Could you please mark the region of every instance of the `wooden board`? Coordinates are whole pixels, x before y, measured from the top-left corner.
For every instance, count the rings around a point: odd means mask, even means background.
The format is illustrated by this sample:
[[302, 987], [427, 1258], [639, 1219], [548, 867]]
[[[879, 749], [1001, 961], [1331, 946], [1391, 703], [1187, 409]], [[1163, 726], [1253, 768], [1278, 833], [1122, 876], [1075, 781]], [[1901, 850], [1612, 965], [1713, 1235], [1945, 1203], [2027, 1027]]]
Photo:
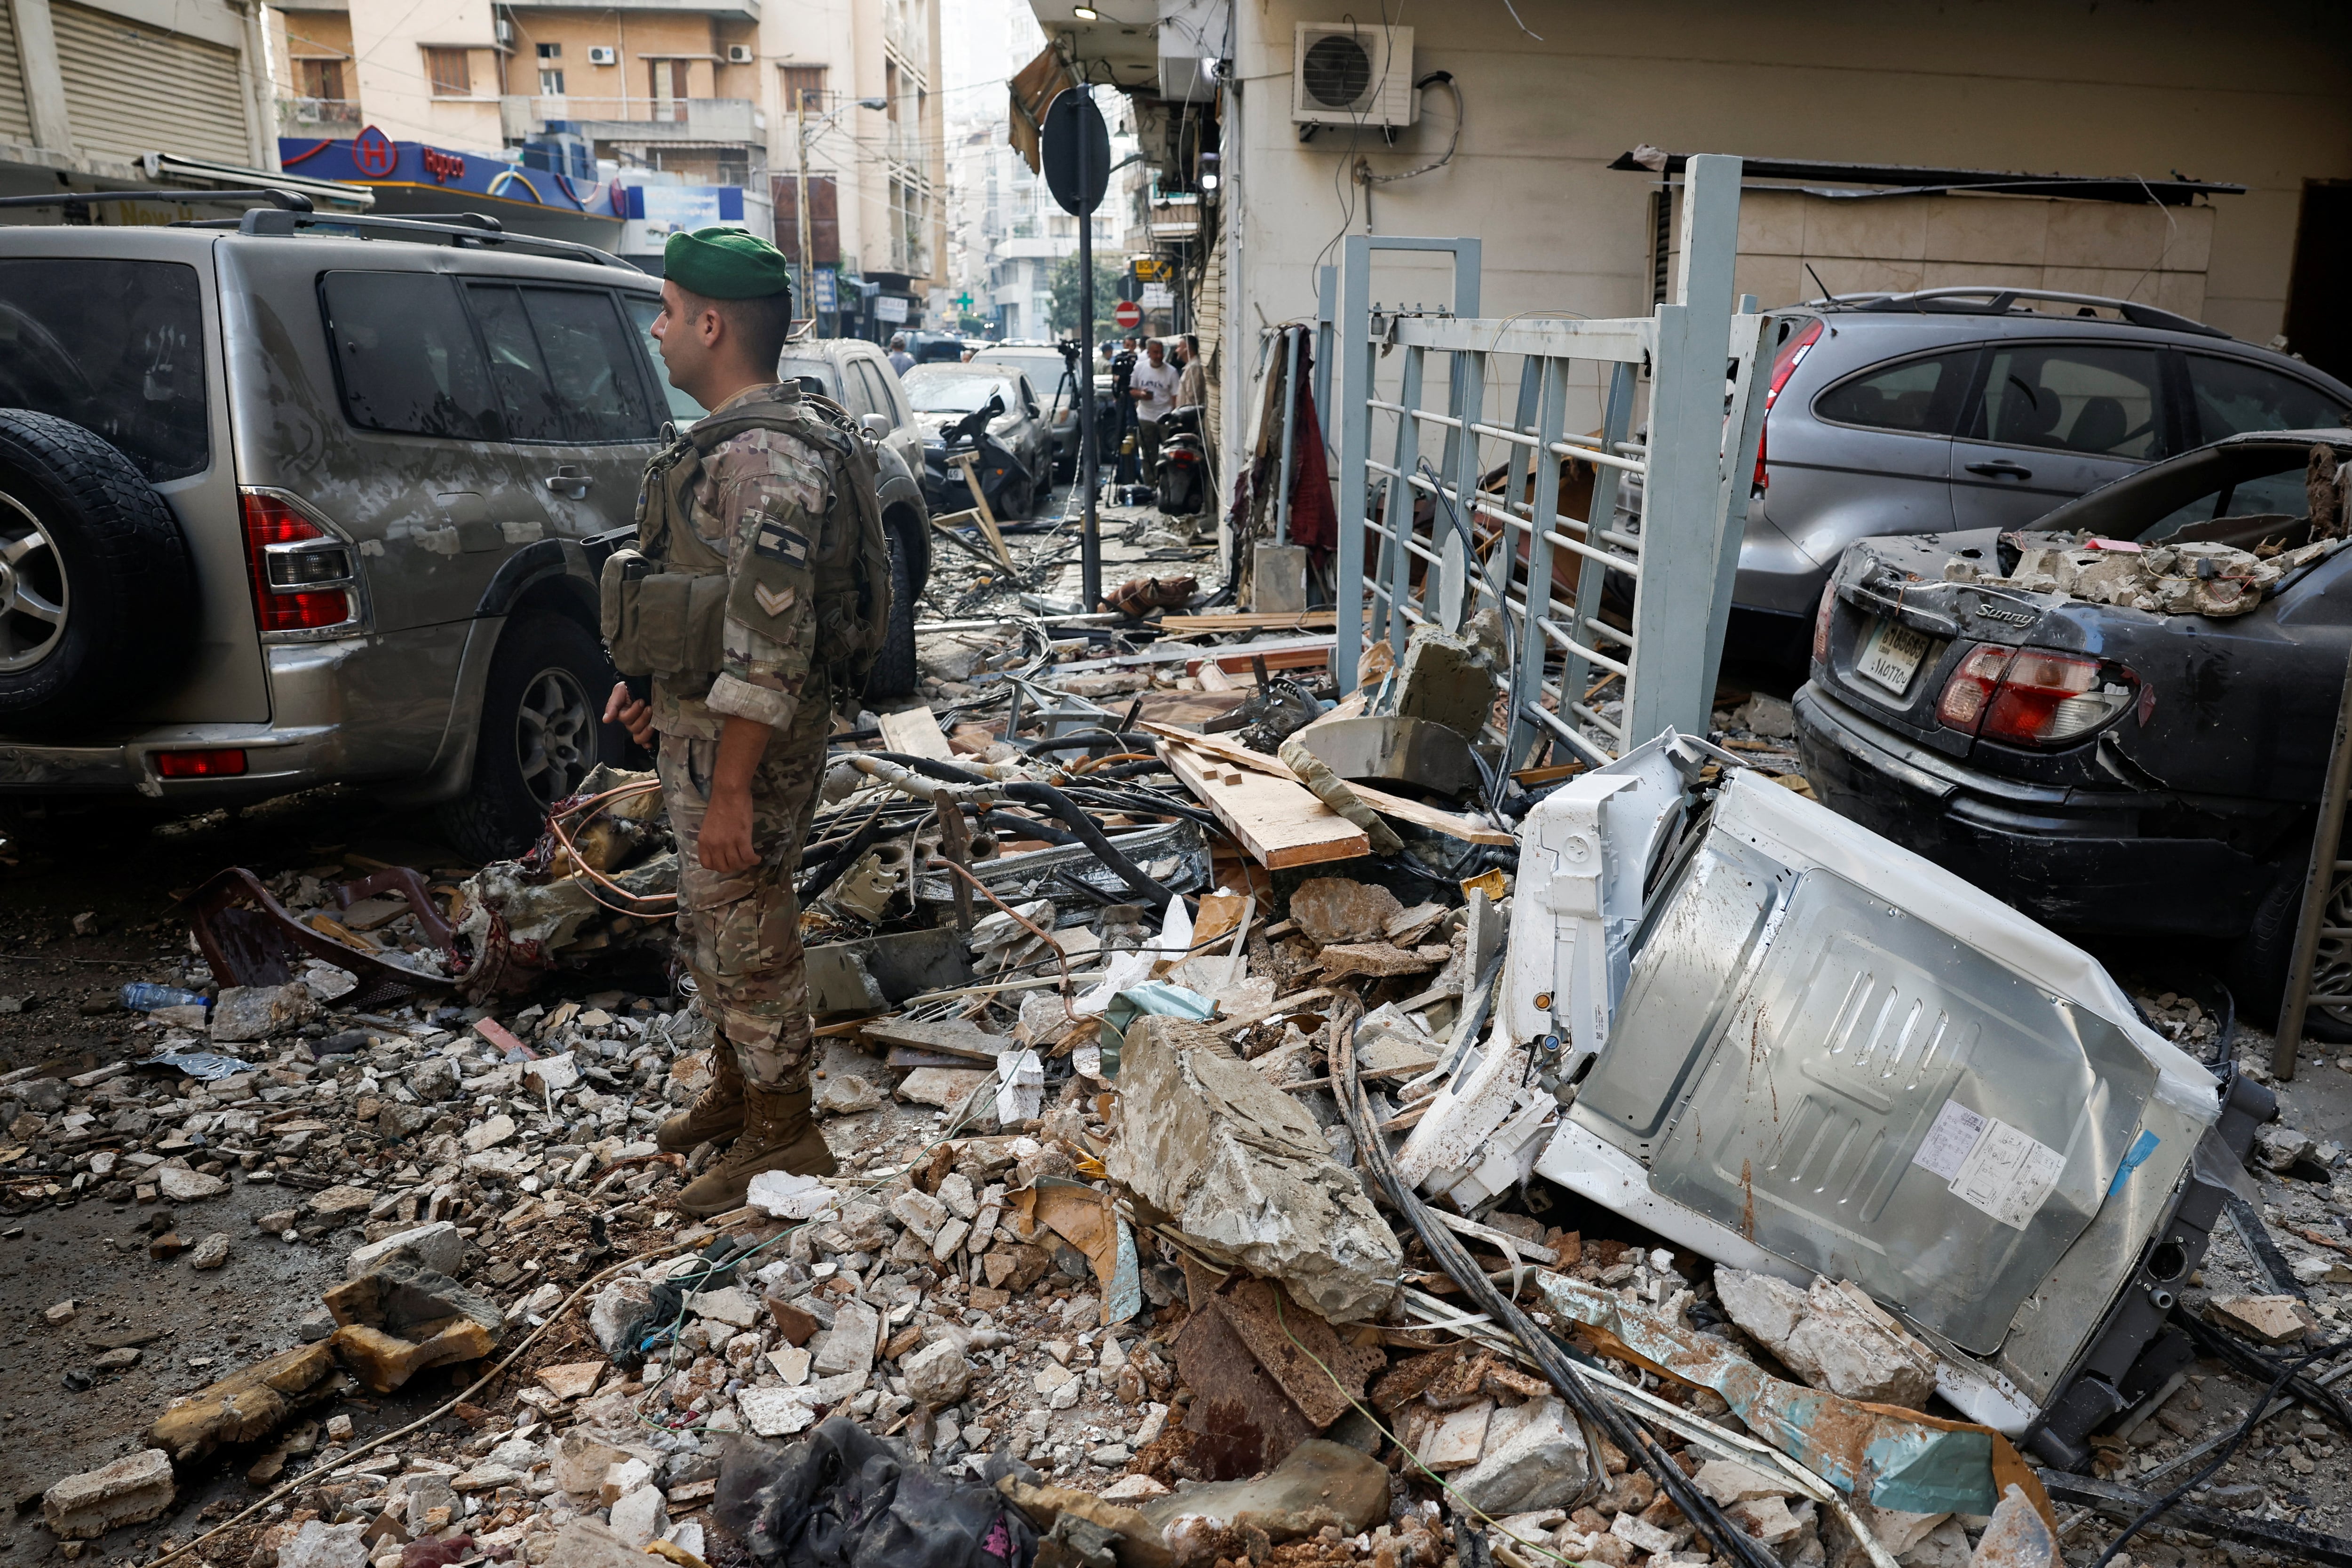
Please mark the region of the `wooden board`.
[[1350, 780], [1348, 787], [1372, 810], [1443, 835], [1471, 843], [1509, 847], [1517, 840], [1511, 835], [1464, 816], [1451, 813]]
[[878, 727], [887, 749], [897, 752], [943, 761], [953, 761], [955, 754], [931, 710], [927, 707], [878, 716]]
[[1297, 774], [1279, 759], [1254, 750], [1217, 734], [1192, 732], [1151, 721], [1138, 721], [1135, 728], [1239, 766], [1294, 784], [1301, 784]]
[[915, 1022], [896, 1018], [869, 1019], [864, 1032], [869, 1040], [883, 1044], [948, 1055], [968, 1061], [993, 1061], [1003, 1050], [1018, 1047], [1010, 1035], [992, 1036], [966, 1020], [955, 1019]]
[[967, 452], [957, 455], [950, 462], [961, 468], [974, 503], [972, 513], [981, 530], [1002, 563], [1009, 568], [1014, 565], [983, 492], [976, 472], [976, 454]]
[[1283, 628], [1316, 629], [1329, 628], [1336, 625], [1336, 610], [1315, 610], [1297, 612], [1240, 612], [1165, 616], [1160, 624], [1165, 635], [1194, 635]]
[[1188, 790], [1211, 808], [1256, 861], [1271, 869], [1357, 858], [1370, 854], [1368, 836], [1331, 810], [1300, 784], [1256, 770], [1244, 769], [1189, 747], [1204, 737], [1186, 736], [1183, 742], [1163, 739], [1157, 743], [1162, 758]]
[[1307, 639], [1304, 646], [1293, 646], [1271, 650], [1249, 647], [1245, 645], [1213, 651], [1187, 661], [1187, 672], [1196, 674], [1204, 666], [1212, 662], [1227, 673], [1253, 672], [1255, 658], [1263, 658], [1268, 670], [1323, 668], [1327, 664], [1335, 638]]

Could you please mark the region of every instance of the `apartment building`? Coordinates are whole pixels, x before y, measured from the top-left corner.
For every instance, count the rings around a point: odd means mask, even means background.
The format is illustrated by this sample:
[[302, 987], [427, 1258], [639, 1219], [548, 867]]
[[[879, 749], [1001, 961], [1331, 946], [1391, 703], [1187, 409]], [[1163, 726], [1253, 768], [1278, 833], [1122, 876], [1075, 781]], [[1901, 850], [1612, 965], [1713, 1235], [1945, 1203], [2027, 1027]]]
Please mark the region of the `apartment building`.
[[[625, 0], [593, 8], [520, 0], [291, 0], [271, 10], [278, 120], [288, 141], [338, 142], [371, 126], [396, 148], [417, 143], [514, 166], [498, 216], [526, 226], [580, 215], [534, 213], [603, 188], [601, 213], [616, 237], [628, 221], [632, 244], [657, 255], [661, 226], [650, 214], [707, 209], [692, 195], [656, 200], [673, 185], [688, 192], [742, 191], [727, 206], [796, 258], [803, 248], [798, 194], [810, 185], [812, 299], [826, 319], [821, 327], [878, 332], [897, 321], [922, 321], [929, 294], [945, 285], [943, 120], [936, 82], [940, 0]], [[442, 190], [385, 193], [386, 206], [449, 205]]]
[[[1057, 268], [1078, 251], [1078, 220], [1057, 206], [1045, 182], [1005, 141], [1001, 111], [958, 124], [950, 162], [950, 199], [961, 256], [955, 276], [958, 291], [971, 294], [974, 312], [987, 319], [992, 337], [1045, 339], [1056, 335], [1052, 315], [1053, 283]], [[1117, 268], [1149, 248], [1144, 237], [1150, 173], [1139, 162], [1119, 167], [1093, 218], [1092, 244], [1097, 264]], [[1118, 165], [1138, 149], [1123, 102], [1107, 96], [1103, 108], [1113, 127], [1111, 162]]]

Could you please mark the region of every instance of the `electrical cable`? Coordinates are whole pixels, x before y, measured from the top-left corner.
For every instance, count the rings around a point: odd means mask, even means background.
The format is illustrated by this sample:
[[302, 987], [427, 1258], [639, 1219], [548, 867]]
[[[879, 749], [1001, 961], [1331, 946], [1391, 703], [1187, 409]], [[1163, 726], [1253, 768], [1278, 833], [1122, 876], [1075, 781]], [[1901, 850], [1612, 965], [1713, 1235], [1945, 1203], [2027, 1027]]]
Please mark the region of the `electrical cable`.
[[1444, 87], [1452, 94], [1455, 108], [1455, 118], [1453, 132], [1444, 153], [1434, 161], [1412, 170], [1395, 174], [1380, 174], [1365, 170], [1359, 177], [1368, 185], [1401, 182], [1444, 168], [1455, 156], [1466, 114], [1466, 108], [1461, 89], [1450, 72], [1438, 69], [1412, 83], [1416, 91], [1433, 83]]
[[2226, 1465], [2258, 1425], [2272, 1401], [2314, 1362], [2334, 1354], [2344, 1348], [2343, 1342], [2332, 1342], [2313, 1350], [2281, 1368], [2266, 1393], [2254, 1401], [2232, 1438], [2204, 1468], [2154, 1501], [2116, 1535], [2092, 1568], [2107, 1568], [2134, 1536]]
[[1115, 846], [1090, 816], [1069, 795], [1051, 785], [1032, 781], [999, 782], [937, 760], [891, 752], [865, 752], [860, 755], [890, 763], [942, 782], [991, 786], [1004, 798], [1045, 806], [1063, 820], [1100, 862], [1115, 872], [1139, 899], [1161, 911], [1177, 895], [1147, 874]]

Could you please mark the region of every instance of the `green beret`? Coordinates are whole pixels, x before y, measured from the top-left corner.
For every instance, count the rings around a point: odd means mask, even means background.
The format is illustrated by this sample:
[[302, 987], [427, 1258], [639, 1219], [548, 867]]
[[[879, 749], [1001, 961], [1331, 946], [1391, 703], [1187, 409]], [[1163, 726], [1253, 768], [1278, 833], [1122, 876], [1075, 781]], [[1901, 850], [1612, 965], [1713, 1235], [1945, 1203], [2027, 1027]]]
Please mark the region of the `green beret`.
[[664, 273], [682, 289], [709, 299], [733, 300], [763, 297], [789, 292], [790, 279], [785, 258], [772, 244], [740, 229], [709, 226], [689, 233], [673, 233], [665, 244]]

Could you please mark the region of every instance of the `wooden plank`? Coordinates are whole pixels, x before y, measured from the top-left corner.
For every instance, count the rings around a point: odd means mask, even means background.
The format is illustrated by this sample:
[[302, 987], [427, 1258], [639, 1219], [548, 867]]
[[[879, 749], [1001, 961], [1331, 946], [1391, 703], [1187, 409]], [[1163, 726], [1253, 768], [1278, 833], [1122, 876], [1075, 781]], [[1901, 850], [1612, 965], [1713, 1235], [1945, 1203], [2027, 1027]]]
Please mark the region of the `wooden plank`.
[[867, 1020], [864, 1031], [867, 1039], [883, 1044], [945, 1054], [968, 1060], [993, 1061], [1004, 1049], [1017, 1047], [1011, 1035], [992, 1036], [967, 1020], [951, 1019], [919, 1022], [890, 1017]]
[[878, 727], [887, 749], [897, 752], [943, 761], [952, 761], [955, 755], [935, 716], [927, 706], [900, 712], [878, 715]]
[[1164, 616], [1159, 625], [1165, 635], [1184, 636], [1272, 629], [1322, 629], [1335, 626], [1336, 612], [1330, 609], [1296, 612], [1239, 612]]
[[1014, 565], [976, 474], [976, 453], [960, 453], [951, 460], [962, 472], [974, 502], [973, 516], [1002, 564], [1010, 569]]
[[[1158, 750], [1181, 782], [1214, 812], [1254, 858], [1270, 869], [1357, 858], [1370, 853], [1367, 835], [1330, 809], [1300, 784], [1257, 771], [1240, 768], [1172, 740], [1159, 740]], [[1188, 735], [1186, 742], [1203, 739]]]
[[1214, 756], [1220, 760], [1295, 784], [1302, 783], [1295, 772], [1276, 758], [1254, 750], [1218, 734], [1191, 731], [1151, 721], [1138, 720], [1136, 729]]
[[950, 541], [992, 567], [1001, 564], [982, 545], [965, 537], [959, 530], [964, 524], [977, 522], [977, 514], [968, 510], [931, 517], [929, 522]]
[[1405, 797], [1395, 795], [1357, 781], [1348, 781], [1349, 790], [1375, 811], [1451, 837], [1476, 844], [1508, 847], [1517, 842], [1513, 836], [1466, 816], [1447, 812]]
[[1187, 672], [1196, 674], [1204, 666], [1213, 661], [1227, 674], [1252, 670], [1255, 658], [1263, 658], [1269, 670], [1322, 668], [1328, 663], [1334, 639], [1328, 637], [1304, 639], [1297, 645], [1274, 649], [1254, 648], [1244, 645], [1212, 651], [1187, 661]]

